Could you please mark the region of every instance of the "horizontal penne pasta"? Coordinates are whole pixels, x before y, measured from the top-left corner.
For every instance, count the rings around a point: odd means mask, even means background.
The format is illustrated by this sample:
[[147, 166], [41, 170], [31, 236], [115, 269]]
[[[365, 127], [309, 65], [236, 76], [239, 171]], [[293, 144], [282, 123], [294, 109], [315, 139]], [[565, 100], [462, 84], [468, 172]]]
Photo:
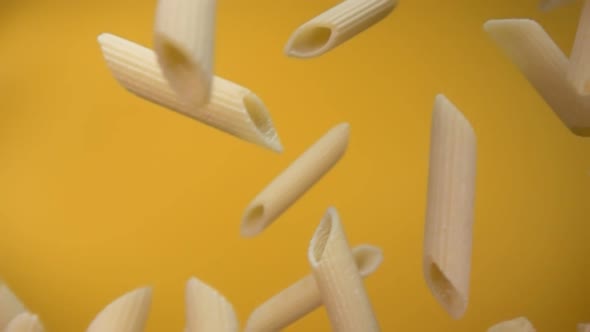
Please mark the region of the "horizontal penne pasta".
[[[254, 310], [247, 323], [245, 330], [247, 332], [270, 331], [279, 331], [320, 307], [323, 304], [313, 275], [308, 275], [277, 294]], [[369, 245], [360, 245], [352, 249], [353, 256], [360, 275], [364, 278], [371, 274], [378, 268], [382, 261], [383, 257], [382, 252], [379, 248]]]
[[577, 325], [577, 332], [590, 332], [590, 323], [581, 323]]
[[122, 86], [135, 95], [192, 118], [210, 126], [247, 141], [270, 149], [277, 152], [282, 152], [282, 146], [267, 109], [259, 98], [249, 90], [225, 79], [217, 77], [213, 78], [212, 93], [210, 103], [200, 108], [190, 107], [185, 103], [180, 101], [176, 93], [170, 88], [168, 83], [163, 76], [153, 51], [140, 45], [116, 36], [104, 33], [98, 37], [105, 60], [114, 77]]
[[455, 320], [464, 316], [468, 303], [472, 244], [472, 226], [473, 222], [476, 166], [476, 138], [470, 123], [453, 104], [442, 95], [436, 95], [432, 119], [430, 158], [429, 163], [428, 194], [424, 240], [423, 272], [426, 282], [434, 297]]
[[344, 1], [305, 23], [293, 32], [285, 47], [285, 54], [292, 57], [303, 58], [317, 57], [331, 50], [372, 26], [387, 16], [393, 10], [397, 3], [397, 0], [344, 0]]
[[588, 60], [590, 57], [590, 1], [585, 0], [580, 16], [575, 39], [570, 57], [567, 73], [567, 78], [571, 83], [576, 91], [582, 95], [586, 95], [590, 94], [590, 63]]
[[4, 332], [43, 332], [44, 330], [43, 326], [41, 322], [37, 316], [26, 312], [23, 312], [11, 320], [4, 330]]
[[362, 332], [381, 331], [357, 267], [346, 236], [336, 209], [332, 207], [327, 210], [323, 219], [314, 234], [309, 246], [308, 257], [321, 298], [330, 320], [334, 332]]
[[192, 278], [187, 282], [186, 293], [186, 332], [201, 332], [205, 331], [226, 332], [237, 332], [239, 328], [237, 317], [231, 304], [217, 291], [196, 278]]
[[170, 84], [173, 90], [177, 92], [179, 98], [189, 105], [200, 106], [204, 105], [209, 101], [213, 71], [216, 0], [159, 0], [156, 11], [154, 34], [154, 49], [164, 76]]
[[264, 189], [256, 196], [246, 209], [242, 218], [241, 235], [249, 237], [257, 235], [265, 229], [279, 216], [328, 172], [345, 153], [348, 143], [350, 128], [348, 123], [341, 123], [331, 129], [301, 155], [286, 169], [280, 174]]
[[20, 314], [26, 312], [27, 310], [25, 306], [11, 290], [8, 286], [0, 281], [0, 331], [2, 331], [10, 321]]
[[537, 332], [533, 326], [527, 318], [523, 317], [519, 317], [514, 319], [502, 322], [495, 325], [489, 328], [486, 332]]
[[580, 136], [590, 136], [590, 96], [580, 94], [566, 77], [569, 64], [569, 60], [539, 24], [533, 20], [525, 19], [488, 20], [484, 25], [484, 29], [515, 64], [554, 112], [573, 133]]
[[539, 4], [539, 9], [543, 11], [549, 11], [554, 9], [560, 6], [569, 4], [575, 1], [573, 0], [541, 0]]
[[152, 293], [151, 288], [141, 288], [130, 292], [122, 296], [107, 306], [97, 315], [88, 328], [86, 332], [143, 332], [148, 318], [149, 311], [151, 304]]

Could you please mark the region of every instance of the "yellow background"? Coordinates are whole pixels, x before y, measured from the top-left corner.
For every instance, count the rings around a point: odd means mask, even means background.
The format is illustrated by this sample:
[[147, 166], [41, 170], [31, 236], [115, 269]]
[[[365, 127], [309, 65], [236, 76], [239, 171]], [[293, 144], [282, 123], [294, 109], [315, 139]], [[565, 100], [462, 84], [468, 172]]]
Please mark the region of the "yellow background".
[[[536, 1], [402, 0], [396, 10], [384, 21], [323, 57], [304, 61], [285, 57], [281, 51], [292, 30], [337, 1], [263, 0], [222, 0], [218, 7], [215, 73], [253, 89], [267, 104], [286, 149], [280, 156], [148, 103], [124, 91], [111, 76], [104, 63], [95, 37], [102, 32], [111, 32], [150, 46], [155, 1], [1, 0], [0, 11], [0, 275], [44, 321], [48, 331], [81, 332], [104, 306], [124, 293], [142, 285], [154, 285], [154, 300], [147, 331], [180, 331], [184, 322], [183, 289], [192, 274], [218, 289], [234, 304], [241, 322], [261, 302], [309, 272], [305, 249], [327, 206], [337, 206], [352, 244], [369, 243], [382, 247], [386, 258], [380, 270], [365, 281], [383, 331], [482, 331], [496, 322], [525, 314], [540, 331], [573, 331], [577, 322], [590, 320], [590, 277], [589, 254], [590, 140], [572, 136], [481, 28], [488, 18], [531, 17], [542, 23], [559, 45], [569, 52], [577, 24], [580, 3], [548, 13], [538, 12]], [[435, 94], [443, 92], [470, 118], [478, 136], [478, 169], [471, 294], [467, 315], [460, 321], [452, 321], [431, 296], [422, 278], [421, 261], [431, 111]], [[351, 122], [351, 145], [338, 165], [261, 236], [249, 240], [238, 236], [242, 211], [257, 192], [329, 128], [341, 121]], [[324, 310], [319, 310], [286, 330], [291, 331], [328, 331], [330, 326]]]

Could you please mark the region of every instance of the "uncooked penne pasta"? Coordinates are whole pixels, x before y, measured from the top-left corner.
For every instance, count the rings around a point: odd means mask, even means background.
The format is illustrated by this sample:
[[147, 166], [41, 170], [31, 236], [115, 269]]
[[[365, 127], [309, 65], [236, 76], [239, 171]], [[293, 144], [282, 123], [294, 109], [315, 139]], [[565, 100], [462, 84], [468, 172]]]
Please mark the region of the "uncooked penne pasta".
[[581, 323], [577, 325], [577, 332], [590, 332], [590, 323]]
[[336, 332], [362, 332], [381, 331], [374, 313], [360, 274], [356, 264], [345, 233], [338, 214], [335, 208], [331, 207], [327, 211], [323, 219], [314, 234], [309, 246], [308, 257], [322, 302], [327, 312], [332, 326], [332, 330]]
[[23, 312], [11, 320], [4, 330], [4, 332], [43, 332], [44, 330], [43, 326], [41, 322], [37, 316], [26, 312]]
[[489, 328], [486, 332], [537, 332], [533, 326], [527, 318], [523, 317], [519, 317], [514, 319], [502, 322], [495, 325]]
[[567, 74], [567, 78], [579, 94], [586, 95], [590, 94], [590, 61], [587, 60], [590, 59], [590, 1], [585, 0], [580, 17], [578, 25], [575, 39], [570, 58]]
[[20, 314], [26, 312], [26, 308], [22, 302], [18, 298], [8, 287], [8, 286], [0, 281], [0, 331], [2, 331], [10, 321]]
[[436, 95], [432, 119], [428, 188], [428, 197], [424, 238], [423, 270], [427, 285], [436, 299], [453, 318], [458, 319], [464, 315], [468, 304], [472, 242], [472, 226], [473, 222], [476, 166], [476, 138], [470, 123], [453, 104], [442, 95]]
[[282, 146], [274, 127], [269, 113], [259, 97], [247, 89], [234, 83], [219, 77], [214, 77], [210, 102], [201, 108], [190, 107], [185, 103], [180, 101], [176, 93], [172, 90], [164, 77], [158, 64], [154, 52], [147, 48], [122, 38], [109, 34], [103, 33], [98, 38], [105, 60], [113, 75], [120, 84], [129, 91], [140, 97], [197, 120], [210, 126], [252, 143], [265, 147], [277, 152], [282, 152]]
[[285, 54], [292, 57], [303, 58], [317, 57], [331, 50], [372, 26], [384, 18], [393, 10], [397, 3], [397, 0], [344, 0], [344, 1], [305, 23], [295, 30], [288, 41], [284, 49]]
[[484, 29], [516, 65], [549, 106], [568, 128], [575, 134], [581, 136], [590, 136], [590, 96], [579, 94], [571, 83], [566, 78], [566, 74], [569, 64], [569, 60], [539, 24], [531, 19], [503, 19], [501, 20], [490, 20], [484, 24]]
[[576, 0], [542, 0], [539, 4], [539, 9], [543, 11], [549, 11], [554, 9], [559, 6], [566, 5], [575, 1]]
[[[285, 289], [258, 307], [251, 315], [247, 323], [245, 330], [247, 332], [270, 331], [278, 331], [283, 329], [318, 308], [323, 304], [313, 275], [310, 274]], [[382, 252], [379, 248], [369, 245], [360, 245], [352, 249], [353, 256], [360, 275], [364, 278], [371, 274], [378, 268], [382, 261], [383, 257]]]
[[213, 70], [216, 0], [159, 0], [156, 11], [154, 34], [154, 49], [164, 76], [174, 91], [176, 91], [180, 99], [190, 105], [201, 106], [207, 103], [210, 94]]
[[187, 282], [186, 293], [186, 332], [200, 332], [204, 331], [227, 332], [237, 332], [239, 327], [238, 321], [232, 305], [217, 291], [196, 278], [192, 278]]
[[106, 307], [97, 315], [88, 328], [86, 332], [143, 332], [147, 321], [151, 303], [152, 293], [151, 288], [140, 288], [126, 294], [117, 299]]
[[301, 155], [286, 169], [279, 175], [264, 189], [256, 196], [246, 209], [242, 219], [241, 234], [248, 237], [258, 235], [295, 202], [300, 197], [327, 173], [343, 155], [346, 150], [348, 143], [350, 128], [349, 123], [341, 123], [331, 129]]

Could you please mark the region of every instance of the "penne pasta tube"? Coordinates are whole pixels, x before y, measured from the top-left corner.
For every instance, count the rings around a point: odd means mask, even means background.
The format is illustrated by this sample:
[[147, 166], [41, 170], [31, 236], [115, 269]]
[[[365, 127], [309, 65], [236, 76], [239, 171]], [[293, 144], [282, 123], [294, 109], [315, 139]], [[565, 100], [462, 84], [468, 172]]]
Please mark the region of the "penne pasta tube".
[[309, 246], [308, 257], [321, 298], [330, 320], [333, 332], [362, 332], [381, 331], [374, 313], [352, 253], [345, 233], [336, 209], [332, 207], [327, 210], [323, 219], [314, 234]]
[[201, 108], [190, 107], [185, 103], [180, 101], [176, 93], [170, 88], [168, 83], [163, 76], [153, 51], [140, 45], [116, 36], [104, 33], [98, 37], [105, 60], [114, 77], [122, 86], [135, 95], [192, 118], [246, 141], [265, 147], [277, 152], [282, 152], [282, 146], [271, 119], [269, 113], [259, 97], [247, 89], [227, 80], [217, 77], [213, 78], [212, 93], [209, 103]]
[[44, 330], [43, 326], [38, 317], [38, 316], [25, 312], [23, 312], [11, 320], [4, 330], [4, 332], [43, 332]]
[[484, 25], [484, 29], [523, 73], [530, 83], [567, 127], [575, 134], [581, 136], [590, 136], [590, 96], [580, 95], [566, 78], [566, 72], [570, 62], [552, 39], [537, 22], [527, 19], [503, 19], [487, 21]]
[[442, 95], [436, 95], [432, 119], [427, 206], [424, 239], [423, 271], [426, 282], [433, 295], [452, 318], [458, 319], [463, 316], [467, 308], [469, 293], [472, 240], [476, 167], [476, 138], [470, 123], [453, 104]]
[[196, 278], [192, 278], [187, 282], [186, 293], [186, 319], [187, 319], [185, 332], [200, 332], [204, 331], [227, 332], [237, 332], [239, 328], [237, 317], [231, 304], [217, 291]]
[[208, 102], [210, 93], [213, 71], [215, 24], [216, 0], [159, 0], [156, 11], [154, 34], [154, 50], [163, 73], [173, 90], [177, 92], [179, 98], [189, 105], [202, 106]]
[[495, 325], [489, 328], [486, 332], [536, 332], [536, 331], [532, 324], [528, 320], [527, 318], [523, 317], [519, 317], [514, 319], [502, 322]]
[[130, 292], [122, 296], [107, 306], [97, 315], [88, 328], [86, 332], [143, 332], [148, 318], [149, 311], [151, 304], [152, 293], [151, 288], [141, 288]]
[[541, 0], [540, 4], [539, 5], [539, 9], [543, 11], [549, 11], [554, 9], [560, 6], [566, 5], [571, 3], [575, 1], [573, 0]]
[[590, 1], [585, 0], [580, 17], [578, 25], [575, 39], [570, 58], [567, 74], [567, 78], [571, 83], [577, 92], [582, 95], [588, 95], [590, 92], [590, 63], [588, 60], [590, 57]]
[[26, 307], [10, 289], [6, 284], [0, 282], [0, 331], [2, 331], [10, 321], [20, 314], [26, 312]]
[[590, 323], [581, 323], [577, 325], [577, 332], [590, 332]]
[[286, 44], [284, 52], [288, 56], [300, 58], [309, 58], [319, 56], [331, 50], [372, 26], [387, 16], [393, 10], [397, 3], [397, 0], [344, 0], [344, 1], [305, 23], [294, 31]]
[[[320, 307], [323, 304], [313, 275], [310, 274], [285, 289], [258, 307], [251, 315], [247, 323], [245, 330], [247, 332], [270, 331], [279, 331]], [[382, 251], [377, 247], [369, 245], [360, 245], [352, 249], [352, 254], [359, 272], [360, 276], [364, 278], [373, 273], [380, 265], [383, 258]]]

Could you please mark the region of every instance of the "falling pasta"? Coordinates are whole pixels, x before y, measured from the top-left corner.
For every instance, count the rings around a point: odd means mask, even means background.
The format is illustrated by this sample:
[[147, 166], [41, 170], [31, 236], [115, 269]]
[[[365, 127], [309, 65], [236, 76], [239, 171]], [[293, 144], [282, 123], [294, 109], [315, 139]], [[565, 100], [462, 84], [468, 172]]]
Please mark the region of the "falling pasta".
[[117, 299], [106, 307], [97, 315], [88, 328], [86, 332], [142, 332], [144, 331], [151, 304], [152, 292], [150, 288], [140, 288], [126, 294]]
[[15, 317], [6, 327], [3, 332], [44, 332], [44, 328], [41, 322], [37, 316], [26, 312], [23, 312]]
[[519, 317], [514, 319], [502, 322], [495, 325], [489, 328], [486, 332], [537, 332], [533, 326], [527, 318], [523, 317]]
[[186, 288], [186, 332], [200, 332], [204, 331], [227, 332], [237, 332], [239, 328], [239, 324], [232, 305], [217, 291], [196, 278], [191, 278], [188, 282]]
[[27, 310], [25, 306], [11, 290], [8, 286], [0, 281], [0, 331], [2, 331], [10, 321], [20, 314], [26, 312]]

